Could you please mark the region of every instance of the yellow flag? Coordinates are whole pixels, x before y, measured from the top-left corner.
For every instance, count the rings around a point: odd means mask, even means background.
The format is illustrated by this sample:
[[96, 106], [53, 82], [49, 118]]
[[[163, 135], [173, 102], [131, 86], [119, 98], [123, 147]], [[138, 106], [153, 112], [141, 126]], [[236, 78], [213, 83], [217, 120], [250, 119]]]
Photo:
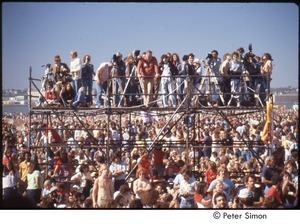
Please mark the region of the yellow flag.
[[270, 136], [272, 135], [270, 135], [271, 129], [271, 121], [272, 117], [273, 103], [271, 102], [267, 102], [266, 105], [266, 123], [265, 123], [261, 138], [264, 143], [267, 144]]

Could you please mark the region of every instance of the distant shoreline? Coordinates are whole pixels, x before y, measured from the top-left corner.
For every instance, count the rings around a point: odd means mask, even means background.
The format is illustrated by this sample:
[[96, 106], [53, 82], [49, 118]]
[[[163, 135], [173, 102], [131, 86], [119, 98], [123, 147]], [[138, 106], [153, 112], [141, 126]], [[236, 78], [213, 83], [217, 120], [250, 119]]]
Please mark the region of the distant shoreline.
[[4, 115], [6, 113], [19, 113], [28, 114], [29, 112], [29, 105], [27, 104], [2, 104], [2, 114]]

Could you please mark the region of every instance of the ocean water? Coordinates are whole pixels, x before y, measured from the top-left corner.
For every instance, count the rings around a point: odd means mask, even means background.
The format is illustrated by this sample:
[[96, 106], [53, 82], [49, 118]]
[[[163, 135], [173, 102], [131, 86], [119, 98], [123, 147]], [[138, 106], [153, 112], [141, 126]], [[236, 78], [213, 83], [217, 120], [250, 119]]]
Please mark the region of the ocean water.
[[29, 109], [28, 105], [2, 105], [2, 114], [9, 113], [20, 113], [27, 114], [29, 111]]

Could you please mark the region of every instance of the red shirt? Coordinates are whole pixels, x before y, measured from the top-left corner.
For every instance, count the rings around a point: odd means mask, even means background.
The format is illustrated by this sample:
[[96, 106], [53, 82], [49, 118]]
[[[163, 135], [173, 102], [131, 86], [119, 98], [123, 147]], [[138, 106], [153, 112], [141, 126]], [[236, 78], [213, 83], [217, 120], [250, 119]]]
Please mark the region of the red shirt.
[[64, 170], [62, 166], [62, 162], [60, 157], [56, 156], [54, 158], [54, 167], [53, 169], [54, 171], [57, 166], [57, 171], [56, 173], [61, 176], [64, 174]]
[[194, 200], [197, 204], [197, 202], [200, 203], [201, 203], [201, 201], [203, 198], [204, 197], [200, 194], [194, 194]]
[[277, 201], [277, 202], [281, 204], [282, 202], [280, 197], [280, 193], [278, 189], [272, 186], [268, 191], [266, 195], [266, 199], [267, 198], [271, 196], [274, 196]]
[[156, 72], [157, 74], [158, 72], [158, 66], [157, 59], [154, 57], [152, 57], [150, 61], [147, 61], [143, 59], [139, 60], [138, 67], [138, 71], [144, 79], [145, 78], [154, 78]]
[[147, 156], [143, 156], [145, 157], [142, 157], [138, 165], [138, 169], [140, 168], [144, 168], [146, 173], [145, 177], [146, 176], [148, 178], [150, 178], [150, 172], [149, 167], [150, 169], [150, 164], [149, 160]]
[[163, 165], [163, 161], [165, 154], [162, 150], [156, 149], [155, 149], [152, 151], [153, 165], [161, 166]]
[[205, 173], [205, 179], [207, 184], [210, 184], [215, 178], [216, 180], [217, 175], [217, 171], [215, 172], [214, 173], [211, 169], [207, 169]]

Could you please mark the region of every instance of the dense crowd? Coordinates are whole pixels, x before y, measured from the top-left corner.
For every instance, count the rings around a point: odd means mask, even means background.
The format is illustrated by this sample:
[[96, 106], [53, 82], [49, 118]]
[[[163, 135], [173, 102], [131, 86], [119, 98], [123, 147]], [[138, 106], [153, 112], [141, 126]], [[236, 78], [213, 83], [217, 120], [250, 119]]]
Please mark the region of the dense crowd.
[[292, 208], [298, 206], [298, 111], [293, 110], [279, 111], [274, 110], [274, 122], [272, 139], [267, 143], [262, 142], [261, 135], [265, 121], [265, 112], [254, 112], [239, 114], [226, 114], [230, 124], [219, 115], [212, 112], [204, 112], [188, 116], [187, 119], [179, 119], [180, 113], [171, 121], [171, 115], [157, 112], [139, 112], [120, 115], [111, 115], [109, 121], [106, 114], [88, 114], [78, 119], [74, 117], [63, 118], [59, 116], [51, 115], [50, 123], [44, 119], [42, 114], [32, 114], [32, 122], [29, 128], [29, 115], [17, 114], [4, 114], [2, 118], [2, 142], [3, 156], [2, 161], [3, 171], [2, 182], [4, 206], [9, 207], [60, 208], [262, 208]]

